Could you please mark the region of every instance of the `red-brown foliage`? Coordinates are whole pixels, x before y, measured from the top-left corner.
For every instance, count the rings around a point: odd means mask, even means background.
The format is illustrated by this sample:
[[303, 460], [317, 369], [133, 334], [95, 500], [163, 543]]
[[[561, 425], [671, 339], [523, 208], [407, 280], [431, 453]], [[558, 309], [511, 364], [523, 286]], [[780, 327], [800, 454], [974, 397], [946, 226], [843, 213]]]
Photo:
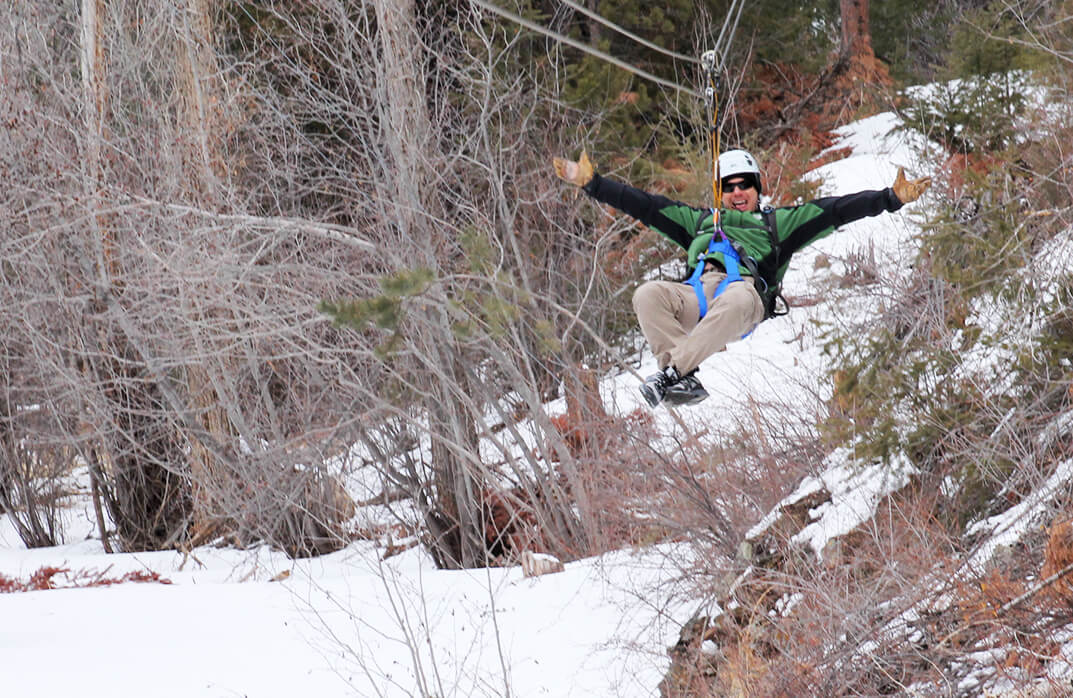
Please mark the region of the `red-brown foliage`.
[[489, 553], [496, 557], [508, 557], [519, 554], [524, 551], [545, 552], [548, 548], [542, 539], [536, 514], [526, 492], [518, 487], [496, 491], [485, 491], [482, 502], [485, 520], [485, 541]]
[[129, 572], [119, 577], [106, 577], [107, 570], [101, 571], [81, 570], [74, 572], [67, 568], [44, 566], [33, 572], [26, 581], [0, 575], [0, 593], [11, 593], [66, 588], [81, 588], [109, 586], [129, 582], [171, 584], [170, 580], [162, 577], [156, 572], [141, 570]]
[[[1045, 559], [1041, 574], [1044, 580], [1060, 572], [1073, 564], [1073, 518], [1057, 522], [1050, 527], [1048, 540], [1045, 551]], [[1052, 597], [1068, 605], [1073, 605], [1073, 579], [1070, 574], [1065, 574], [1057, 579], [1050, 588], [1050, 593]]]
[[790, 64], [759, 63], [752, 66], [751, 83], [762, 87], [753, 91], [744, 90], [738, 96], [734, 105], [737, 130], [750, 135], [764, 150], [786, 146], [818, 152], [835, 144], [833, 130], [863, 115], [878, 113], [886, 107], [886, 90], [893, 83], [885, 65], [873, 57], [858, 57], [854, 60], [835, 61], [819, 74], [809, 74]]
[[995, 156], [967, 153], [954, 153], [943, 162], [941, 169], [942, 175], [940, 187], [952, 199], [957, 199], [966, 193], [968, 186], [973, 178], [982, 178], [999, 165], [999, 161]]
[[634, 429], [646, 427], [652, 423], [651, 413], [638, 409], [621, 419], [604, 418], [599, 420], [584, 420], [578, 421], [577, 417], [569, 412], [551, 417], [552, 424], [563, 438], [566, 445], [572, 455], [577, 458], [591, 458], [595, 454], [608, 455], [616, 450], [615, 444], [622, 442], [624, 433]]

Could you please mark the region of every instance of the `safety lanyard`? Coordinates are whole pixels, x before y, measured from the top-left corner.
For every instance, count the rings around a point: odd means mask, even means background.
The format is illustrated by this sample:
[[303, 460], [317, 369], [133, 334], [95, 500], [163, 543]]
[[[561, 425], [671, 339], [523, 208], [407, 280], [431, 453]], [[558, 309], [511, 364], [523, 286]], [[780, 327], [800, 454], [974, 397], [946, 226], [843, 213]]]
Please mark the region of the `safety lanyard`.
[[[706, 259], [716, 253], [721, 253], [723, 257], [723, 265], [726, 272], [726, 276], [717, 287], [713, 295], [712, 300], [719, 297], [725, 290], [729, 284], [743, 280], [739, 270], [740, 258], [737, 252], [721, 228], [719, 225], [713, 233], [706, 252], [699, 255], [693, 273], [685, 282], [692, 286], [697, 297], [699, 309], [699, 318], [703, 319], [707, 313], [708, 302], [701, 280], [704, 271]], [[712, 209], [713, 221], [717, 212]]]

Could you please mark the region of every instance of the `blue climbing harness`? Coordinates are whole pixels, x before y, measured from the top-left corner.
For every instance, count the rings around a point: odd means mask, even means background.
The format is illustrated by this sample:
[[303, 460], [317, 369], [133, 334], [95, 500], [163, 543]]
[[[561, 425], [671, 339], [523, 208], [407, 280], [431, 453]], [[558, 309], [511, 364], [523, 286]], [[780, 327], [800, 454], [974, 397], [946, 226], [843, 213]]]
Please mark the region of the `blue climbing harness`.
[[[715, 229], [706, 252], [698, 256], [695, 268], [691, 276], [685, 282], [692, 286], [698, 298], [699, 312], [699, 319], [703, 319], [707, 313], [708, 303], [701, 279], [704, 269], [706, 259], [716, 253], [722, 253], [724, 261], [723, 265], [726, 272], [726, 276], [717, 287], [713, 295], [712, 300], [720, 296], [729, 284], [743, 280], [739, 270], [740, 256], [718, 224]], [[716, 212], [712, 209], [713, 221], [717, 221]]]

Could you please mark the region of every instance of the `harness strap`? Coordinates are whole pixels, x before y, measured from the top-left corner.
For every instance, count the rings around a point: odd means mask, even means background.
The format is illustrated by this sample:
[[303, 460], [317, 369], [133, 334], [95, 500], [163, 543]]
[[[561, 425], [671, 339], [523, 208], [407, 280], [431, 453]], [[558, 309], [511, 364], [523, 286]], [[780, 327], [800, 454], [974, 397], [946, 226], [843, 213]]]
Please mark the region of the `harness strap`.
[[[786, 315], [789, 311], [789, 304], [781, 292], [781, 284], [773, 281], [782, 262], [781, 245], [778, 238], [775, 209], [769, 206], [764, 206], [761, 211], [771, 248], [771, 252], [765, 260], [769, 265], [765, 264], [765, 271], [770, 273], [771, 283], [765, 283], [765, 289], [761, 294], [765, 307], [765, 319]], [[778, 307], [781, 300], [782, 310]], [[761, 275], [755, 278], [765, 278]]]
[[722, 253], [726, 275], [714, 292], [712, 300], [720, 296], [725, 290], [729, 284], [743, 280], [740, 271], [740, 265], [741, 259], [737, 250], [719, 226], [713, 234], [706, 252], [698, 256], [695, 268], [691, 276], [685, 282], [693, 287], [698, 300], [699, 312], [699, 319], [704, 319], [708, 309], [708, 301], [700, 278], [704, 272], [705, 263], [706, 259], [715, 253]]

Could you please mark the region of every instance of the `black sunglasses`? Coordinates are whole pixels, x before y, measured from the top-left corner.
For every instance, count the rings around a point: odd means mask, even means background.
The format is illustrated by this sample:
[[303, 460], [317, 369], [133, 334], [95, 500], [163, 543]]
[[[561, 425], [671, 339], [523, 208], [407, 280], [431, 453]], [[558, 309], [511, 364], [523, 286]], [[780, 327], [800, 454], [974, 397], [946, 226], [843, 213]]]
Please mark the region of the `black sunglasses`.
[[754, 188], [755, 185], [751, 182], [746, 180], [731, 183], [729, 182], [723, 182], [722, 187], [723, 191], [728, 193], [740, 190], [745, 191]]

